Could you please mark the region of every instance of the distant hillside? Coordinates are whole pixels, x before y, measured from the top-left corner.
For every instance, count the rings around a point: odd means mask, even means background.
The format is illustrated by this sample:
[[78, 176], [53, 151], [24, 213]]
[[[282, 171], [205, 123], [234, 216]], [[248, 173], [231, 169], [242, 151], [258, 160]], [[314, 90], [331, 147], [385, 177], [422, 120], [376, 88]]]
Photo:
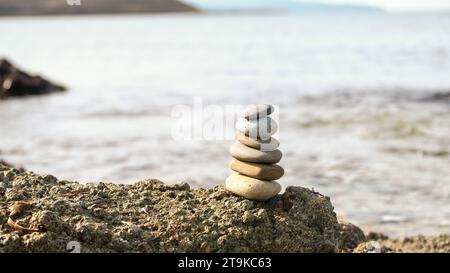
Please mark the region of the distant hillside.
[[56, 14], [99, 14], [122, 13], [141, 13], [164, 12], [192, 12], [197, 10], [193, 7], [175, 0], [80, 0], [82, 5], [68, 5], [67, 2], [77, 2], [73, 0], [65, 1], [67, 0], [0, 0], [0, 15], [33, 15]]
[[383, 9], [375, 6], [363, 5], [334, 4], [296, 0], [221, 0], [184, 0], [185, 2], [190, 3], [206, 11], [278, 11], [301, 12], [383, 12]]
[[298, 3], [295, 5], [291, 6], [291, 10], [299, 12], [385, 12], [382, 8], [371, 6], [363, 5], [339, 4], [331, 5], [333, 4], [313, 3], [309, 3], [305, 2], [303, 3]]

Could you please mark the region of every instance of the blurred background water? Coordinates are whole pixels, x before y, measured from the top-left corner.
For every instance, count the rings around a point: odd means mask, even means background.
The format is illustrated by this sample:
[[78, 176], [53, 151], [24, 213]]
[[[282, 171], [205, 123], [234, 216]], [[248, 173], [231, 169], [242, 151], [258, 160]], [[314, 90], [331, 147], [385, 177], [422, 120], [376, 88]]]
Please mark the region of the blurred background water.
[[195, 187], [210, 187], [222, 183], [229, 174], [228, 163], [232, 160], [227, 150], [233, 141], [174, 141], [171, 136], [171, 109], [178, 104], [191, 104], [200, 96], [205, 104], [233, 104], [272, 103], [280, 106], [280, 142], [284, 156], [280, 164], [286, 168], [286, 175], [280, 181], [284, 186], [295, 185], [311, 187], [331, 197], [339, 216], [370, 230], [381, 231], [391, 235], [450, 233], [450, 106], [448, 101], [433, 101], [425, 99], [436, 92], [450, 90], [450, 16], [443, 14], [345, 14], [183, 15], [86, 16], [82, 17], [0, 17], [0, 53], [27, 70], [40, 73], [68, 86], [69, 92], [50, 96], [8, 100], [0, 102], [0, 157], [33, 171], [55, 174], [58, 178], [88, 182], [130, 182], [147, 178], [157, 178], [169, 183], [187, 181]]

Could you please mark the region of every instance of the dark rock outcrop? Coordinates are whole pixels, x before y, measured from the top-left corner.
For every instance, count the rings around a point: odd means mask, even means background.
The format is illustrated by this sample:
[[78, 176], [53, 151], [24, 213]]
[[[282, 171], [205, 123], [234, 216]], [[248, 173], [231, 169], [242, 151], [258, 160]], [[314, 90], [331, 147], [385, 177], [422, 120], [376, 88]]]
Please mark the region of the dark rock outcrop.
[[15, 97], [31, 95], [38, 95], [56, 92], [64, 91], [65, 87], [53, 83], [37, 75], [31, 75], [25, 72], [20, 70], [11, 64], [8, 60], [4, 59], [0, 59], [0, 99], [11, 97]]
[[14, 166], [15, 165], [8, 163], [10, 162], [3, 161], [5, 160], [0, 159], [0, 166], [2, 165], [7, 167], [12, 168], [18, 169], [18, 171], [23, 172], [26, 170], [22, 167], [20, 167]]
[[363, 231], [358, 227], [357, 226], [350, 223], [341, 223], [341, 233], [342, 243], [341, 248], [346, 252], [350, 252], [360, 244], [367, 241], [366, 237]]
[[439, 102], [443, 103], [450, 104], [450, 91], [445, 91], [447, 92], [437, 92], [431, 95], [429, 95], [423, 98], [422, 100], [426, 102]]

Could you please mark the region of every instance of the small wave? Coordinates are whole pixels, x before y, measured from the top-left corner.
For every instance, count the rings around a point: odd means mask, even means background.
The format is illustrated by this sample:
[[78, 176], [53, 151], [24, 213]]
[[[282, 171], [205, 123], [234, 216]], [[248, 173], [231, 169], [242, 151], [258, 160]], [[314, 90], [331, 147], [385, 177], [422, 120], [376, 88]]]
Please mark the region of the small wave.
[[400, 155], [413, 154], [422, 156], [439, 157], [445, 157], [450, 155], [450, 151], [445, 149], [439, 150], [430, 150], [422, 148], [408, 147], [404, 148], [398, 147], [387, 147], [383, 148], [383, 151], [388, 153]]
[[380, 221], [382, 224], [399, 223], [404, 223], [409, 221], [409, 218], [405, 216], [399, 215], [383, 215], [380, 220]]
[[160, 115], [162, 114], [162, 110], [156, 109], [109, 109], [105, 110], [101, 110], [84, 113], [83, 116], [89, 118], [123, 118], [134, 117], [155, 116]]
[[329, 127], [327, 128], [333, 127], [337, 129], [348, 130], [363, 131], [363, 136], [374, 138], [403, 138], [420, 136], [424, 137], [428, 135], [427, 131], [431, 123], [430, 119], [405, 115], [394, 111], [388, 111], [380, 109], [378, 110], [363, 110], [355, 112], [345, 113], [338, 113], [332, 116], [326, 117], [313, 117], [307, 120], [296, 122], [297, 126], [307, 129]]

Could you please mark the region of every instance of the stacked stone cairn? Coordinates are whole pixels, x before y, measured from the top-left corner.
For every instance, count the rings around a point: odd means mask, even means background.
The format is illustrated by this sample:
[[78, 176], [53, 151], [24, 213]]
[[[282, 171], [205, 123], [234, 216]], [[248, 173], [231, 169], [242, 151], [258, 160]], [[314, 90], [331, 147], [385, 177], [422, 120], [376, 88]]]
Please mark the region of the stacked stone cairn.
[[230, 164], [230, 169], [235, 172], [227, 178], [225, 185], [227, 189], [237, 195], [256, 201], [265, 201], [277, 195], [281, 190], [281, 185], [275, 181], [284, 175], [284, 169], [280, 166], [276, 164], [282, 159], [282, 152], [278, 149], [280, 142], [271, 136], [277, 132], [278, 127], [277, 123], [270, 117], [274, 110], [274, 106], [263, 104], [259, 105], [253, 105], [247, 108], [242, 117], [237, 120], [236, 125], [236, 137], [237, 141], [230, 147], [230, 155], [235, 158]]

